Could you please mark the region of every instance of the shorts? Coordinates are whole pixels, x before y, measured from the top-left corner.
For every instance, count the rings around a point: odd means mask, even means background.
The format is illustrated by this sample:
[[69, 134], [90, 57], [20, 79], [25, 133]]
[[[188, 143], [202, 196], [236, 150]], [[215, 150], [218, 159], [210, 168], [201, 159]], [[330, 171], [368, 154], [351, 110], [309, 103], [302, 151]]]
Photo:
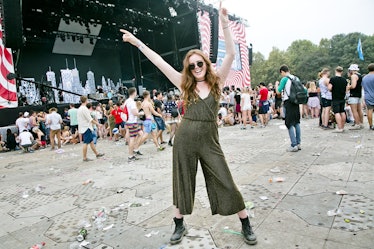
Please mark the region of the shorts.
[[267, 114], [269, 110], [269, 102], [267, 101], [260, 101], [259, 112], [259, 114]]
[[367, 103], [366, 104], [368, 110], [373, 110], [374, 109], [374, 105], [369, 105], [371, 104]]
[[121, 123], [116, 124], [118, 123], [115, 124], [115, 128], [121, 128], [119, 127], [124, 128], [125, 128], [125, 122], [121, 122]]
[[352, 105], [353, 104], [360, 104], [361, 102], [361, 98], [355, 97], [349, 97], [348, 102], [348, 104]]
[[85, 144], [91, 144], [89, 143], [93, 142], [93, 134], [91, 130], [89, 129], [88, 129], [83, 133], [82, 137], [84, 145]]
[[250, 105], [244, 105], [241, 110], [244, 111], [252, 110], [252, 106]]
[[105, 124], [105, 120], [103, 119], [98, 119], [99, 124], [105, 125], [103, 124]]
[[152, 122], [152, 120], [146, 119], [143, 123], [145, 133], [149, 134], [154, 131], [155, 131], [157, 127], [155, 123]]
[[159, 130], [164, 131], [165, 129], [165, 123], [163, 119], [164, 118], [162, 118], [155, 116], [154, 119], [156, 123], [158, 131]]
[[72, 125], [70, 126], [71, 130], [71, 133], [74, 134], [75, 134], [78, 129], [78, 125]]
[[332, 100], [324, 99], [326, 98], [321, 98], [321, 100], [322, 108], [331, 107], [332, 103]]
[[240, 104], [236, 104], [236, 107], [235, 112], [237, 113], [241, 113], [241, 108]]
[[276, 99], [275, 102], [275, 109], [281, 108], [282, 104], [283, 100], [282, 102], [282, 99]]
[[334, 114], [345, 113], [345, 100], [338, 100], [336, 101], [332, 101], [332, 109], [334, 113]]
[[137, 123], [127, 123], [126, 125], [129, 131], [129, 134], [130, 138], [136, 137], [137, 136], [139, 131], [140, 131], [139, 126]]

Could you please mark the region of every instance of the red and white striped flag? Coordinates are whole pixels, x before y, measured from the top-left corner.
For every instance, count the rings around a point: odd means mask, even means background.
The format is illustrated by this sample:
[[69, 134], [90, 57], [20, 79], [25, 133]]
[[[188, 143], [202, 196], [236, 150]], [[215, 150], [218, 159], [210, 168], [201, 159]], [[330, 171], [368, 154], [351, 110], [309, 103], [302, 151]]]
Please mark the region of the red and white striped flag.
[[3, 35], [2, 26], [0, 20], [0, 108], [9, 108], [18, 106], [17, 95], [16, 80], [7, 80], [7, 75], [10, 73], [14, 73], [14, 68], [12, 56], [11, 49], [5, 47], [3, 43]]

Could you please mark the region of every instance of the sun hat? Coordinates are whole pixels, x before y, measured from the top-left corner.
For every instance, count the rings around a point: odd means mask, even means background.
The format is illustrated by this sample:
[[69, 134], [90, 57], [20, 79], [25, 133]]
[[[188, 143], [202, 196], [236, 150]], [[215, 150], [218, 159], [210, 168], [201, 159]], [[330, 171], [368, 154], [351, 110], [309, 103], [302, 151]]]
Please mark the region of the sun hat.
[[349, 68], [348, 69], [348, 70], [353, 71], [359, 71], [359, 68], [357, 64], [351, 64]]
[[29, 116], [29, 112], [25, 112], [24, 115], [24, 117], [28, 117]]

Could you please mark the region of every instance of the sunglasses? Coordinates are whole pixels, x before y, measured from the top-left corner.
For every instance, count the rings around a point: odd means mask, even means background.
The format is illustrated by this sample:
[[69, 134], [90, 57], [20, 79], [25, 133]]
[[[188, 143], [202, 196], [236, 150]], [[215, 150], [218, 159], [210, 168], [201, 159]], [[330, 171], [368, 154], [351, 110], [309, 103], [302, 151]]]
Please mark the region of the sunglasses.
[[199, 61], [195, 64], [196, 63], [189, 64], [189, 70], [193, 70], [197, 67], [196, 66], [200, 68], [202, 68], [204, 64], [204, 62], [200, 61]]

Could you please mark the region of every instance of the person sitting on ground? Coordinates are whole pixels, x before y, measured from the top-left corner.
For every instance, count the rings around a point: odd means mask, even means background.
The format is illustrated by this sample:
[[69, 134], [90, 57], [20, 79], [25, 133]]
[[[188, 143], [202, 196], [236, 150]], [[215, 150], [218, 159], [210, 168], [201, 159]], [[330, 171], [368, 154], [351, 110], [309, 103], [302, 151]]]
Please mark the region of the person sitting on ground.
[[8, 149], [9, 148], [11, 150], [16, 150], [17, 144], [15, 139], [15, 135], [12, 133], [11, 129], [7, 129], [6, 144]]
[[36, 137], [35, 140], [38, 145], [42, 148], [46, 148], [46, 139], [45, 135], [38, 127], [34, 127], [33, 129], [33, 133], [34, 133]]
[[4, 142], [1, 133], [0, 135], [0, 152], [10, 151], [8, 150], [10, 149], [6, 147], [6, 145], [5, 140]]
[[62, 145], [66, 145], [66, 144], [71, 142], [73, 138], [73, 137], [69, 128], [69, 126], [65, 126], [63, 132], [62, 130], [61, 142], [62, 140]]

